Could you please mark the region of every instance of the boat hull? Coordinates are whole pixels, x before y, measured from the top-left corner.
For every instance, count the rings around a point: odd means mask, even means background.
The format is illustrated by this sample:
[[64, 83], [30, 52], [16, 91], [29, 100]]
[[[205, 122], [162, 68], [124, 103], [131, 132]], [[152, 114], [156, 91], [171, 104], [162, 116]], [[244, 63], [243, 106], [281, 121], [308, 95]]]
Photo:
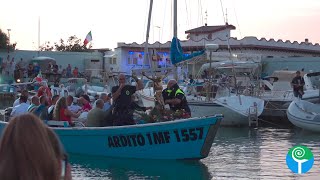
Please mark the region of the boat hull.
[[215, 114], [223, 114], [224, 116], [223, 120], [221, 122], [221, 126], [248, 126], [248, 117], [238, 113], [236, 113], [232, 110], [218, 104], [214, 103], [197, 103], [189, 102], [189, 106], [191, 111], [192, 117], [196, 117], [209, 116]]
[[[262, 116], [280, 118], [286, 118], [287, 116], [287, 110], [291, 102], [292, 102], [297, 99], [293, 97], [291, 98], [285, 99], [273, 98], [275, 99], [270, 99], [262, 97], [261, 98], [265, 100], [266, 104], [265, 103], [265, 108], [262, 114]], [[309, 94], [305, 96], [304, 94], [303, 99], [303, 100], [311, 102], [318, 102], [319, 100], [319, 95], [314, 93], [313, 94], [309, 93]], [[309, 95], [310, 94], [312, 95]]]
[[290, 122], [296, 126], [298, 127], [309, 131], [320, 132], [320, 117], [319, 113], [313, 113], [307, 112], [299, 107], [299, 102], [293, 101], [289, 106], [287, 112], [287, 116]]
[[[196, 101], [189, 100], [188, 102], [192, 117], [196, 117], [211, 116], [215, 114], [223, 114], [224, 116], [223, 120], [221, 122], [221, 126], [248, 126], [249, 122], [248, 121], [248, 115], [244, 115], [237, 112], [231, 109], [218, 104], [214, 102]], [[154, 105], [154, 101], [155, 101], [153, 97], [148, 95], [144, 95], [147, 93], [140, 93], [140, 98], [143, 104], [143, 106], [147, 107], [149, 106], [153, 107]]]
[[[166, 122], [127, 126], [90, 128], [86, 127], [64, 128], [53, 128], [59, 137], [67, 152], [69, 153], [90, 155], [123, 158], [156, 159], [201, 159], [207, 157], [211, 147], [222, 118], [222, 116], [210, 116], [212, 117], [194, 118]], [[5, 122], [0, 122], [1, 127], [0, 128], [2, 130], [6, 124]]]

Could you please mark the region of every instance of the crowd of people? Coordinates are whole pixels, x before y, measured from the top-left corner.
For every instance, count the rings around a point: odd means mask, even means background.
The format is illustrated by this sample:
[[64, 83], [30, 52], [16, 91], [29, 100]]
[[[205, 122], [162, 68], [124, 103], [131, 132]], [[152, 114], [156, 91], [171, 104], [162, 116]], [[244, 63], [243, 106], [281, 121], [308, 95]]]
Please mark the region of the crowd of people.
[[10, 57], [10, 55], [8, 55], [6, 59], [6, 61], [4, 58], [0, 58], [2, 60], [0, 64], [0, 74], [2, 75], [14, 77], [14, 79], [29, 78], [33, 78], [35, 77], [41, 72], [45, 74], [60, 74], [62, 78], [63, 77], [68, 78], [76, 78], [80, 76], [80, 73], [78, 67], [73, 67], [69, 64], [64, 68], [60, 65], [54, 64], [51, 62], [49, 62], [47, 67], [45, 68], [40, 66], [37, 62], [29, 63], [25, 60], [22, 58], [19, 59], [21, 60], [16, 62], [14, 57]]
[[[11, 117], [19, 116], [20, 114], [31, 113], [43, 120], [67, 121], [72, 126], [74, 125], [74, 121], [81, 121], [86, 126], [100, 127], [103, 126], [119, 126], [136, 124], [133, 115], [135, 110], [146, 111], [152, 108], [150, 107], [142, 107], [136, 104], [136, 103], [133, 99], [135, 96], [135, 92], [142, 89], [143, 87], [142, 81], [134, 75], [132, 76], [136, 81], [136, 86], [126, 84], [125, 74], [120, 74], [118, 78], [119, 82], [119, 86], [114, 86], [111, 93], [101, 93], [91, 105], [90, 97], [86, 94], [84, 94], [79, 97], [74, 97], [70, 95], [66, 97], [61, 97], [57, 95], [52, 96], [50, 90], [47, 86], [43, 85], [39, 88], [37, 94], [29, 98], [29, 93], [27, 90], [23, 90], [19, 98], [14, 102], [12, 111], [11, 112]], [[164, 109], [166, 104], [168, 104], [170, 109], [174, 111], [181, 109], [185, 110], [191, 117], [191, 113], [184, 93], [175, 80], [170, 80], [166, 89], [158, 89], [156, 93], [157, 108]]]

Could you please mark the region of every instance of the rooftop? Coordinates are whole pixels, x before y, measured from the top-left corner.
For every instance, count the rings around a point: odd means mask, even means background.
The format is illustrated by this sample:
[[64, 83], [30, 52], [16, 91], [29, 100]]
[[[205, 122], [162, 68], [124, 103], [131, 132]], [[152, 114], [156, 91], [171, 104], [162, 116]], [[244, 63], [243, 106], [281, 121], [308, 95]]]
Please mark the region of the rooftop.
[[186, 34], [197, 33], [212, 33], [228, 29], [235, 30], [236, 28], [235, 26], [227, 24], [226, 25], [212, 26], [207, 26], [207, 24], [204, 26], [203, 26], [189, 30], [185, 31]]

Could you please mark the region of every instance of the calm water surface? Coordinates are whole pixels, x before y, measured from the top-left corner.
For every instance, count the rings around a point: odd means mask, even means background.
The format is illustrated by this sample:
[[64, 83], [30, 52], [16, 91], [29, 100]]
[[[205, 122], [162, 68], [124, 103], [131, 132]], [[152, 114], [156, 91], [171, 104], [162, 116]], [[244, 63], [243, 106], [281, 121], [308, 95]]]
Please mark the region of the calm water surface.
[[[250, 179], [320, 179], [320, 134], [315, 134], [297, 129], [283, 129], [268, 127], [260, 127], [256, 129], [240, 128], [220, 128], [219, 130], [208, 157], [199, 161], [172, 161], [150, 160], [115, 159], [99, 157], [71, 155], [70, 159], [73, 169], [72, 171], [74, 179]], [[304, 145], [310, 148], [315, 158], [313, 167], [307, 174], [299, 175], [295, 175], [287, 168], [286, 161], [286, 156], [289, 149], [296, 145]]]

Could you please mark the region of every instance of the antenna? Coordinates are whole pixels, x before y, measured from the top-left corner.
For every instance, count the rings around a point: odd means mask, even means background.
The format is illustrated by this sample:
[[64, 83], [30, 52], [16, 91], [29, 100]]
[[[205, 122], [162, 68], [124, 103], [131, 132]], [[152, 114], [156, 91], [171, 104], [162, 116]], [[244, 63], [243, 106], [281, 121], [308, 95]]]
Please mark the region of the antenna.
[[206, 9], [205, 14], [205, 26], [207, 26], [208, 14]]
[[228, 20], [227, 7], [226, 10], [226, 24], [228, 24]]

